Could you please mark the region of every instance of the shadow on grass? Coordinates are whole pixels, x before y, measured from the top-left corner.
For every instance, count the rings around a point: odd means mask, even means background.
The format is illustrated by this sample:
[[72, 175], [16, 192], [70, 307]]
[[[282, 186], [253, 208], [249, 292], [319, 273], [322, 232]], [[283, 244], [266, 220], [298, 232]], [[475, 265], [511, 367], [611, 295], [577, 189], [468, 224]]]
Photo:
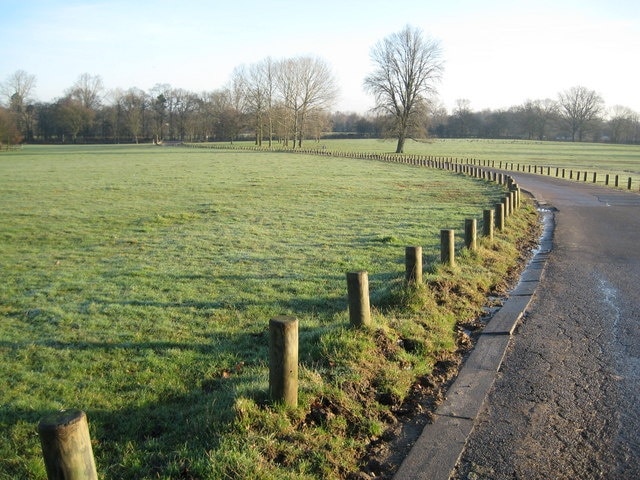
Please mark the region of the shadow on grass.
[[[80, 408], [87, 412], [100, 478], [136, 479], [141, 478], [211, 478], [211, 452], [219, 448], [224, 434], [231, 429], [236, 414], [234, 406], [238, 397], [250, 398], [260, 405], [268, 404], [268, 318], [261, 318], [262, 327], [239, 333], [205, 333], [202, 343], [164, 340], [156, 341], [67, 341], [51, 338], [13, 342], [0, 340], [0, 348], [14, 353], [25, 348], [40, 347], [57, 350], [105, 352], [125, 350], [124, 358], [134, 359], [148, 350], [160, 355], [176, 350], [197, 352], [200, 364], [192, 386], [185, 394], [184, 385], [172, 391], [169, 384], [159, 400], [143, 403], [133, 395], [125, 407], [116, 410], [93, 408], [89, 405], [74, 405], [72, 397], [62, 399], [69, 408]], [[286, 302], [274, 302], [267, 307], [272, 310], [300, 316], [322, 314], [335, 320], [300, 326], [300, 365], [315, 370], [321, 363], [321, 337], [332, 329], [349, 327], [342, 321], [335, 321], [336, 315], [347, 310], [346, 291], [344, 296], [298, 297]], [[9, 438], [15, 435], [15, 430], [30, 430], [28, 441], [31, 446], [13, 454], [16, 460], [27, 451], [39, 453], [39, 443], [34, 433], [40, 419], [53, 412], [23, 409], [5, 405], [0, 408], [0, 425], [7, 428]], [[101, 303], [166, 308], [216, 309], [229, 307], [219, 302], [200, 302], [196, 301], [170, 302], [124, 300]], [[30, 478], [34, 473], [28, 469], [29, 461], [15, 461], [16, 468], [10, 471], [14, 478]], [[382, 285], [390, 279], [388, 273], [370, 276], [373, 285]], [[248, 308], [257, 304], [246, 302], [235, 309]], [[136, 379], [132, 377], [130, 388], [136, 389]], [[75, 385], [76, 389], [91, 387]], [[7, 442], [0, 450], [9, 448]], [[206, 366], [208, 356], [212, 364]], [[111, 394], [119, 395], [116, 388]]]
[[[211, 467], [208, 453], [218, 448], [223, 434], [233, 419], [233, 383], [247, 381], [239, 376], [218, 387], [230, 391], [222, 395], [217, 392], [207, 392], [200, 388], [183, 395], [168, 396], [159, 402], [119, 409], [115, 411], [84, 408], [90, 427], [92, 444], [99, 477], [106, 479], [174, 478], [212, 478], [209, 473]], [[16, 409], [5, 406], [0, 411], [0, 424], [9, 437], [27, 437], [28, 445], [12, 443], [20, 449], [5, 455], [0, 470], [0, 478], [35, 478], [33, 466], [43, 462], [38, 438], [35, 434], [39, 421], [54, 411]]]

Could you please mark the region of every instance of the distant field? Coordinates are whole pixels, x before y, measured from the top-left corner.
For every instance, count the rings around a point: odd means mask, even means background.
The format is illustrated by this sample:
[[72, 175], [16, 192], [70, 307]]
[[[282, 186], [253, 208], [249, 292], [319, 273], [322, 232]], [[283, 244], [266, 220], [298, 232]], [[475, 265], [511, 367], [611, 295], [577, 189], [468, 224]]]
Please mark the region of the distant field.
[[291, 314], [300, 318], [308, 396], [314, 377], [317, 350], [330, 344], [322, 335], [337, 335], [347, 322], [345, 271], [368, 269], [374, 301], [404, 275], [404, 246], [423, 245], [427, 261], [436, 258], [439, 228], [462, 228], [464, 217], [477, 217], [500, 199], [500, 188], [484, 182], [433, 170], [386, 163], [301, 155], [131, 146], [29, 147], [0, 156], [0, 272], [0, 377], [4, 386], [0, 389], [0, 478], [45, 478], [35, 426], [42, 415], [64, 408], [82, 408], [88, 413], [101, 478], [220, 478], [217, 458], [235, 454], [252, 466], [252, 448], [233, 453], [223, 435], [236, 415], [242, 416], [234, 402], [241, 397], [262, 398], [267, 387], [265, 327], [272, 315]]
[[[630, 176], [634, 179], [634, 185], [640, 185], [640, 145], [621, 145], [593, 143], [553, 142], [509, 140], [459, 139], [433, 140], [424, 142], [406, 141], [405, 154], [414, 154], [450, 157], [462, 159], [471, 158], [524, 165], [547, 166], [600, 173], [600, 183], [604, 183], [604, 174], [618, 175], [625, 180]], [[322, 140], [321, 142], [307, 141], [305, 148], [325, 147], [329, 150], [364, 152], [392, 153], [395, 149], [395, 140]]]

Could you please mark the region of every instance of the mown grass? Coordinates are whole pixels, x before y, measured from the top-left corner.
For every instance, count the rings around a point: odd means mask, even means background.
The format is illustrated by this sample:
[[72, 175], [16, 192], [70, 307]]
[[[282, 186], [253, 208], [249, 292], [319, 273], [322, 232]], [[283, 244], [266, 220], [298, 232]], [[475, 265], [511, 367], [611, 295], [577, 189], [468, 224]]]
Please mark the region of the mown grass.
[[[504, 140], [468, 139], [433, 139], [420, 142], [408, 140], [405, 146], [405, 155], [426, 155], [464, 159], [472, 159], [495, 161], [496, 168], [503, 161], [503, 168], [520, 165], [521, 170], [529, 166], [553, 167], [552, 175], [555, 175], [555, 168], [567, 169], [566, 178], [569, 179], [569, 170], [584, 172], [589, 171], [588, 181], [592, 182], [592, 172], [598, 173], [598, 184], [604, 184], [606, 173], [611, 175], [610, 187], [616, 174], [620, 176], [620, 188], [626, 188], [626, 180], [631, 176], [636, 192], [640, 183], [640, 146], [594, 143]], [[319, 142], [307, 141], [306, 148], [324, 147], [328, 150], [335, 150], [353, 152], [393, 153], [396, 145], [394, 140], [361, 139], [351, 140], [340, 140], [324, 139]], [[252, 142], [240, 142], [245, 145], [252, 145]]]
[[[343, 478], [357, 469], [369, 441], [380, 437], [415, 378], [429, 373], [437, 360], [456, 351], [456, 322], [478, 314], [487, 292], [497, 289], [520, 255], [514, 245], [536, 221], [531, 206], [512, 219], [510, 229], [491, 244], [481, 242], [480, 254], [464, 254], [455, 269], [436, 266], [440, 228], [461, 228], [465, 217], [475, 217], [498, 201], [501, 191], [495, 185], [435, 170], [367, 161], [286, 154], [140, 147], [90, 147], [28, 147], [0, 158], [0, 243], [2, 247], [0, 295], [0, 424], [0, 478], [46, 478], [35, 428], [41, 416], [60, 409], [81, 408], [87, 412], [100, 476], [105, 479], [198, 478]], [[267, 330], [269, 317], [290, 314], [300, 319], [301, 392], [298, 409], [268, 403]], [[355, 331], [348, 328], [345, 271], [368, 270], [376, 325], [371, 330]], [[407, 290], [402, 283], [405, 245], [424, 246], [429, 287]]]

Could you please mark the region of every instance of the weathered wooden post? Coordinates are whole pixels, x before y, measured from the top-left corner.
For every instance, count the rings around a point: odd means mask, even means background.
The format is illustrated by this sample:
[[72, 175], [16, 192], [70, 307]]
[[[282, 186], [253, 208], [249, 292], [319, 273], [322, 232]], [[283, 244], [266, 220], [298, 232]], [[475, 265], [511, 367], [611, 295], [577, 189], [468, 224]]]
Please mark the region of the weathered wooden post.
[[510, 207], [511, 213], [513, 213], [517, 210], [516, 195], [516, 191], [512, 188], [509, 192]]
[[451, 266], [455, 265], [455, 231], [451, 229], [442, 229], [441, 232], [441, 262], [447, 265]]
[[615, 175], [615, 187], [618, 187], [619, 185], [619, 175]]
[[495, 206], [495, 225], [497, 229], [501, 231], [504, 230], [505, 226], [505, 222], [504, 207], [503, 203], [497, 203]]
[[468, 250], [473, 251], [477, 251], [477, 221], [474, 217], [473, 219], [465, 219], [465, 246]]
[[298, 403], [298, 320], [293, 317], [281, 316], [270, 319], [269, 326], [269, 393], [272, 401], [295, 407]]
[[41, 420], [38, 425], [38, 431], [41, 443], [48, 480], [97, 480], [97, 473], [91, 443], [86, 414], [82, 410], [70, 409], [49, 415]]
[[405, 248], [405, 264], [406, 272], [405, 277], [408, 284], [422, 284], [422, 246], [409, 246]]
[[608, 186], [609, 184], [610, 176], [611, 175], [607, 174], [605, 176], [605, 186]]
[[509, 197], [503, 197], [501, 200], [501, 201], [503, 205], [503, 214], [505, 219], [509, 217], [510, 214]]
[[633, 189], [632, 188], [632, 177], [628, 177], [627, 188], [629, 190]]
[[595, 183], [593, 184], [597, 183], [597, 172], [594, 172], [593, 175], [593, 182], [591, 183]]
[[368, 277], [367, 271], [359, 271], [357, 272], [351, 272], [347, 273], [347, 282], [349, 310], [350, 324], [355, 327], [364, 327], [369, 326], [371, 322]]
[[494, 210], [490, 209], [484, 209], [483, 212], [483, 236], [487, 237], [491, 240], [493, 240], [494, 228]]

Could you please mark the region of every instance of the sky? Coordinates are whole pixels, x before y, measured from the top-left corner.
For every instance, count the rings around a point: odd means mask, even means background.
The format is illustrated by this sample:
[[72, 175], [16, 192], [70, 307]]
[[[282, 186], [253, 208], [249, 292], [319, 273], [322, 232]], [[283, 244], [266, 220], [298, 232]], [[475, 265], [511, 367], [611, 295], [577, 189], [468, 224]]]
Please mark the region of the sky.
[[559, 93], [580, 85], [600, 94], [608, 108], [619, 104], [640, 112], [639, 64], [640, 44], [640, 3], [636, 0], [480, 0], [271, 0], [139, 0], [0, 0], [0, 83], [19, 69], [36, 76], [35, 99], [47, 102], [63, 96], [83, 73], [101, 77], [106, 90], [136, 88], [148, 90], [158, 83], [195, 92], [212, 91], [227, 84], [235, 67], [259, 62], [269, 56], [275, 59], [305, 55], [320, 56], [331, 68], [341, 91], [335, 111], [366, 113], [373, 105], [373, 98], [362, 90], [363, 79], [374, 69], [369, 56], [375, 43], [411, 24], [441, 44], [444, 73], [437, 87], [439, 103], [451, 111], [460, 99], [468, 100], [472, 110], [509, 108], [529, 100], [557, 99]]

